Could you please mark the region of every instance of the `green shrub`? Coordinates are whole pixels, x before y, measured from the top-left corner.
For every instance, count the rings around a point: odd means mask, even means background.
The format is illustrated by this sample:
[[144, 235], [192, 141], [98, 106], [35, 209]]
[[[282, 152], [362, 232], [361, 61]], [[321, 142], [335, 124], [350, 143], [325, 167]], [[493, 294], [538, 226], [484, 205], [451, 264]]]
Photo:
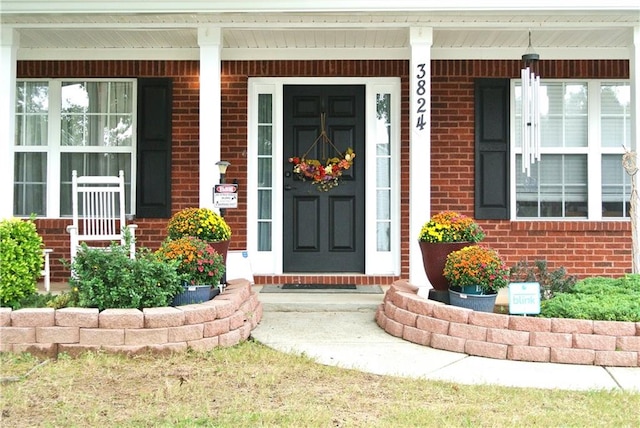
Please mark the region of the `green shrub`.
[[571, 290], [576, 283], [577, 277], [568, 275], [565, 268], [561, 267], [553, 271], [549, 271], [546, 260], [537, 260], [531, 265], [526, 260], [522, 260], [511, 268], [510, 277], [510, 282], [536, 282], [540, 284], [541, 300], [547, 300], [553, 297], [556, 293], [567, 292]]
[[603, 278], [599, 277], [586, 279], [579, 282], [567, 293], [557, 293], [552, 299], [541, 302], [541, 316], [548, 317], [617, 321], [625, 321], [640, 322], [640, 275], [627, 275], [620, 278]]
[[176, 263], [167, 263], [162, 261], [146, 248], [139, 248], [134, 259], [130, 259], [128, 245], [121, 245], [113, 242], [108, 249], [89, 248], [86, 244], [82, 244], [75, 259], [70, 266], [72, 273], [70, 284], [73, 291], [77, 291], [78, 305], [82, 307], [96, 307], [100, 310], [108, 308], [138, 308], [167, 306], [173, 297], [182, 290], [180, 279], [176, 271]]
[[21, 301], [37, 292], [37, 281], [41, 274], [44, 262], [42, 238], [38, 234], [33, 219], [25, 220], [14, 218], [0, 221], [0, 306], [9, 306], [15, 309], [19, 308]]

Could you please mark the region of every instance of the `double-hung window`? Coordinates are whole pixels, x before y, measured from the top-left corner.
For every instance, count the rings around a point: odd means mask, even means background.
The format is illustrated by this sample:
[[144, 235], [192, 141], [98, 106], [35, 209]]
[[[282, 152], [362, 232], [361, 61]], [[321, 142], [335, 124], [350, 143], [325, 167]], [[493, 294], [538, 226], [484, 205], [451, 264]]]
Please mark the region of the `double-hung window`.
[[515, 172], [515, 218], [583, 218], [593, 220], [629, 216], [630, 179], [622, 165], [622, 158], [626, 148], [630, 150], [630, 87], [628, 82], [592, 80], [584, 81], [556, 81], [543, 79], [541, 86], [540, 106], [541, 114], [541, 159], [532, 165], [529, 175], [522, 170], [522, 151], [520, 123], [521, 107], [521, 90], [519, 83], [515, 83], [513, 134], [515, 143], [513, 162]]
[[14, 150], [14, 216], [28, 216], [33, 215], [51, 217], [71, 215], [71, 176], [74, 169], [79, 175], [118, 175], [119, 170], [124, 170], [127, 192], [127, 212], [131, 213], [135, 203], [132, 190], [135, 185], [135, 164], [136, 82], [131, 79], [105, 80], [22, 80], [17, 82], [16, 95], [16, 132]]

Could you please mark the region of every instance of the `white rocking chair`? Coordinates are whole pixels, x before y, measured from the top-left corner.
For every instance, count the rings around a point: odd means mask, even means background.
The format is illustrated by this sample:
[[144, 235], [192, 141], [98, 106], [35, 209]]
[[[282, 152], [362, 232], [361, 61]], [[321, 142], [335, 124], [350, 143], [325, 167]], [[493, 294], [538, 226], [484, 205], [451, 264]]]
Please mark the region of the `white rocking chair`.
[[126, 225], [126, 218], [124, 173], [121, 169], [118, 176], [88, 176], [78, 177], [76, 169], [72, 173], [72, 202], [73, 224], [66, 227], [70, 237], [70, 243], [71, 261], [73, 262], [81, 242], [98, 244], [107, 249], [111, 242], [119, 240], [123, 246], [126, 242], [125, 234], [128, 228], [131, 236], [129, 251], [131, 259], [135, 258], [135, 231], [137, 224]]

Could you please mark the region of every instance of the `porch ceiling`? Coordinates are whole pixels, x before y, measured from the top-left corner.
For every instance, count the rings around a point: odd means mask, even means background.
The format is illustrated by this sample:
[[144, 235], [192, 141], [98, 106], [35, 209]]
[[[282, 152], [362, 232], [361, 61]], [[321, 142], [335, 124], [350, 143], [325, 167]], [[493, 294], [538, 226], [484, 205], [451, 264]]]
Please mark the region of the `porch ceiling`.
[[633, 26], [640, 24], [640, 16], [631, 12], [621, 12], [617, 14], [595, 14], [573, 15], [560, 13], [554, 14], [513, 15], [465, 14], [455, 16], [434, 14], [396, 14], [312, 15], [272, 14], [253, 15], [249, 14], [111, 15], [2, 15], [1, 24], [16, 28], [20, 37], [18, 58], [23, 59], [45, 59], [46, 54], [58, 57], [62, 53], [95, 51], [107, 56], [127, 50], [152, 51], [157, 55], [183, 51], [183, 58], [198, 58], [197, 27], [215, 25], [223, 28], [223, 59], [262, 59], [296, 55], [303, 51], [334, 57], [354, 55], [358, 57], [401, 58], [409, 57], [409, 26], [429, 26], [434, 28], [433, 58], [519, 58], [528, 45], [528, 31], [532, 30], [532, 46], [543, 58], [592, 57], [628, 58], [628, 49], [633, 43]]

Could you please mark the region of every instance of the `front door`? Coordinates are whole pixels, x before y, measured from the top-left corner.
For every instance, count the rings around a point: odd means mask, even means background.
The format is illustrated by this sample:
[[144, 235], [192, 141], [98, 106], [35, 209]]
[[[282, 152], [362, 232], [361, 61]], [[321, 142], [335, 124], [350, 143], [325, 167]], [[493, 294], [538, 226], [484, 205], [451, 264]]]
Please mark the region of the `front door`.
[[[364, 220], [365, 216], [365, 85], [312, 85], [308, 86], [290, 85], [283, 88], [284, 172], [284, 216], [283, 268], [285, 272], [363, 273], [365, 264]], [[356, 154], [353, 166], [344, 172], [339, 185], [327, 191], [321, 191], [309, 181], [301, 181], [293, 172], [289, 158], [301, 156], [307, 152], [306, 159], [319, 159], [337, 156], [336, 150], [343, 154], [350, 146]], [[328, 143], [321, 140], [314, 144], [322, 132], [324, 122]]]

